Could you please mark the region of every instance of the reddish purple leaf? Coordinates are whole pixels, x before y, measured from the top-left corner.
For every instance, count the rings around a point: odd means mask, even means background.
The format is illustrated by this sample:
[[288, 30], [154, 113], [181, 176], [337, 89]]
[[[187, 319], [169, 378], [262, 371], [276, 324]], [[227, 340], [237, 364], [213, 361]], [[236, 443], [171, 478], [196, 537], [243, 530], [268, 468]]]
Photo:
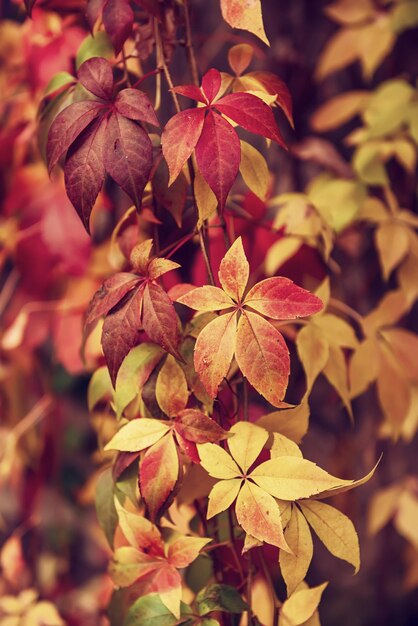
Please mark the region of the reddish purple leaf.
[[152, 144], [147, 134], [139, 125], [115, 112], [109, 119], [107, 127], [103, 157], [106, 170], [115, 181], [129, 196], [137, 208], [140, 209], [143, 191], [148, 180], [152, 164]]
[[113, 74], [111, 65], [105, 58], [99, 57], [94, 57], [85, 61], [80, 67], [77, 74], [80, 82], [86, 89], [98, 97], [109, 101], [112, 97], [113, 87]]
[[128, 299], [110, 312], [105, 319], [103, 327], [102, 338], [102, 347], [113, 386], [115, 386], [118, 371], [124, 359], [131, 349], [137, 344], [141, 327], [141, 310], [143, 294], [143, 288], [139, 287]]
[[233, 127], [218, 114], [210, 110], [205, 120], [201, 136], [196, 146], [196, 158], [202, 175], [216, 196], [221, 210], [224, 208], [227, 197], [238, 173], [240, 161], [240, 142], [237, 134]]
[[134, 18], [134, 14], [130, 4], [129, 0], [107, 0], [103, 10], [103, 22], [105, 29], [111, 40], [116, 56], [120, 52], [126, 40], [131, 34]]
[[164, 129], [161, 136], [162, 150], [163, 154], [168, 166], [170, 176], [169, 185], [172, 184], [179, 174], [183, 166], [194, 150], [201, 134], [205, 118], [205, 109], [202, 108], [198, 109], [188, 109], [177, 114], [170, 119]]
[[138, 284], [139, 280], [138, 276], [134, 274], [126, 272], [121, 272], [112, 276], [104, 282], [98, 291], [96, 292], [91, 301], [86, 316], [85, 324], [88, 329], [97, 322], [99, 318], [107, 314], [112, 308], [116, 306], [123, 297]]
[[202, 92], [200, 88], [195, 85], [182, 85], [175, 87], [171, 90], [178, 94], [200, 102], [204, 104], [208, 104], [206, 97]]
[[88, 2], [85, 13], [85, 16], [91, 32], [93, 30], [94, 26], [99, 17], [102, 12], [103, 7], [106, 0], [88, 0]]
[[234, 93], [225, 96], [216, 103], [216, 108], [239, 125], [246, 130], [273, 140], [283, 147], [287, 147], [276, 124], [273, 113], [269, 106], [258, 97], [248, 93]]
[[255, 79], [256, 79], [270, 95], [276, 95], [276, 102], [282, 109], [293, 128], [293, 124], [292, 98], [287, 86], [282, 80], [273, 73], [262, 71], [254, 71], [246, 75]]
[[179, 327], [179, 321], [172, 302], [167, 294], [159, 285], [149, 282], [145, 287], [143, 299], [142, 324], [145, 331], [151, 340], [159, 345], [165, 350], [177, 358], [182, 359], [178, 351], [178, 346], [180, 338]]
[[68, 196], [78, 213], [87, 231], [90, 232], [89, 227], [90, 214], [103, 183], [105, 175], [105, 171], [103, 163], [103, 144], [106, 131], [106, 120], [96, 120], [82, 133], [72, 145], [68, 153], [64, 171], [66, 189]]
[[151, 103], [147, 95], [139, 90], [131, 88], [127, 88], [118, 93], [115, 102], [116, 109], [124, 116], [137, 121], [145, 122], [158, 127], [159, 123]]
[[195, 443], [215, 443], [228, 437], [228, 433], [212, 419], [198, 410], [194, 409], [185, 409], [180, 411], [174, 422], [174, 429], [182, 438]]
[[49, 130], [47, 146], [47, 159], [49, 171], [50, 173], [62, 155], [68, 150], [70, 146], [82, 132], [103, 110], [103, 105], [95, 101], [89, 100], [75, 103], [68, 106], [56, 117]]
[[221, 87], [221, 81], [222, 83], [221, 75], [219, 71], [215, 69], [211, 69], [203, 75], [202, 84], [202, 89], [208, 100], [210, 104], [215, 98], [218, 94]]

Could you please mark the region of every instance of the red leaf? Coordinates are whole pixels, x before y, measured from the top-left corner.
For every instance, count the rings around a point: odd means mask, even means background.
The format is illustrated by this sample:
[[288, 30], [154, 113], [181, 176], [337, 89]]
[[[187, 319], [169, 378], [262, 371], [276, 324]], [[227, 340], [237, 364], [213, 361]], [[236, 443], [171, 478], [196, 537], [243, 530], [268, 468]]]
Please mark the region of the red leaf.
[[141, 325], [140, 319], [141, 315], [141, 306], [143, 294], [143, 289], [140, 287], [134, 294], [129, 297], [128, 301], [123, 303], [107, 315], [104, 322], [102, 336], [102, 345], [107, 365], [113, 386], [115, 386], [118, 371], [124, 359], [129, 352], [137, 343]]
[[179, 321], [172, 302], [167, 294], [160, 286], [150, 282], [145, 287], [143, 300], [142, 323], [143, 327], [149, 338], [177, 358], [182, 359], [178, 351], [178, 346], [180, 338], [179, 327]]
[[103, 163], [103, 144], [106, 133], [106, 122], [102, 120], [97, 120], [90, 125], [77, 139], [72, 145], [68, 153], [64, 170], [66, 190], [69, 198], [77, 211], [87, 231], [90, 232], [89, 226], [90, 214], [103, 183], [105, 175], [105, 171]]
[[107, 100], [111, 100], [113, 89], [113, 74], [111, 64], [104, 58], [98, 57], [94, 57], [85, 61], [80, 67], [78, 71], [78, 78], [81, 84], [89, 91], [98, 97]]
[[283, 147], [287, 147], [276, 124], [272, 111], [268, 105], [255, 95], [247, 93], [233, 93], [225, 96], [216, 103], [216, 108], [222, 113], [238, 124], [246, 130], [273, 140]]
[[254, 388], [274, 406], [279, 406], [286, 392], [290, 368], [289, 352], [282, 336], [271, 324], [259, 315], [245, 311], [239, 320], [236, 341], [236, 360], [243, 374]]
[[282, 320], [308, 316], [318, 312], [323, 308], [323, 303], [318, 297], [293, 283], [291, 280], [284, 277], [272, 277], [264, 280], [254, 285], [245, 298], [244, 304], [264, 315], [273, 319], [278, 319]]
[[212, 419], [198, 410], [194, 409], [185, 409], [180, 412], [174, 422], [174, 430], [186, 440], [196, 443], [215, 443], [228, 437], [228, 433]]
[[158, 127], [159, 123], [151, 103], [147, 95], [139, 90], [131, 88], [127, 88], [118, 93], [115, 102], [116, 109], [124, 116], [137, 121], [145, 122]]
[[139, 125], [115, 112], [109, 119], [106, 134], [104, 152], [104, 162], [107, 172], [129, 196], [139, 211], [140, 210], [143, 191], [148, 180], [152, 164], [152, 144], [147, 134]]
[[86, 316], [85, 325], [90, 328], [101, 317], [105, 315], [132, 289], [138, 284], [139, 278], [134, 274], [124, 272], [120, 272], [107, 279], [96, 293], [90, 303]]
[[162, 147], [162, 151], [168, 166], [170, 175], [169, 184], [170, 186], [179, 174], [183, 166], [194, 150], [202, 132], [205, 116], [205, 109], [202, 108], [198, 109], [188, 109], [177, 114], [169, 120], [163, 131], [161, 138]]
[[262, 71], [255, 71], [247, 74], [247, 76], [254, 78], [260, 83], [269, 94], [276, 95], [276, 102], [281, 107], [292, 127], [294, 126], [293, 117], [292, 97], [286, 84], [278, 77], [273, 73]]
[[202, 89], [207, 98], [210, 103], [215, 99], [219, 92], [221, 85], [222, 80], [221, 75], [219, 71], [215, 69], [211, 69], [203, 75], [202, 84]]
[[180, 85], [171, 89], [177, 94], [182, 95], [191, 99], [196, 100], [204, 104], [208, 104], [207, 99], [200, 88], [195, 85]]
[[236, 321], [236, 312], [220, 316], [210, 322], [200, 333], [195, 344], [194, 363], [196, 372], [210, 397], [215, 398], [220, 384], [227, 375], [235, 349]]
[[47, 145], [47, 158], [49, 173], [53, 168], [57, 163], [60, 158], [88, 125], [100, 114], [103, 109], [103, 105], [95, 101], [89, 100], [72, 104], [67, 107], [56, 117], [51, 126], [49, 131]]
[[153, 521], [161, 515], [168, 503], [169, 498], [173, 491], [178, 479], [179, 471], [179, 462], [177, 449], [173, 439], [172, 433], [168, 433], [149, 449], [148, 449], [140, 463], [139, 470], [139, 481], [141, 494], [144, 499], [147, 506], [151, 521]]
[[127, 38], [130, 36], [134, 19], [134, 15], [129, 0], [107, 0], [103, 10], [103, 22], [105, 29], [111, 40], [116, 56], [120, 52]]
[[204, 122], [203, 130], [196, 146], [196, 156], [199, 168], [204, 178], [216, 196], [221, 210], [223, 209], [229, 192], [237, 176], [240, 162], [240, 142], [237, 134], [233, 127], [219, 115], [210, 110]]

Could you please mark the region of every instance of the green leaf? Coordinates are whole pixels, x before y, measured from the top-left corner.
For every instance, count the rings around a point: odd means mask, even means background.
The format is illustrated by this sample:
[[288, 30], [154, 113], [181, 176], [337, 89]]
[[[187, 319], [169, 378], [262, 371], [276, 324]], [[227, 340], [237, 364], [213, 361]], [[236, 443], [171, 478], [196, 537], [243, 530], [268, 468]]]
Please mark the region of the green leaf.
[[108, 369], [105, 365], [95, 371], [90, 380], [88, 388], [88, 408], [90, 412], [100, 400], [107, 396], [112, 399], [113, 393], [113, 389]]
[[111, 469], [107, 468], [99, 477], [96, 487], [96, 497], [95, 501], [97, 518], [100, 525], [105, 534], [107, 540], [112, 550], [115, 531], [118, 522], [118, 518], [114, 502], [114, 488]]
[[230, 613], [240, 613], [247, 610], [247, 605], [242, 599], [240, 594], [232, 587], [228, 585], [218, 584], [214, 584], [200, 591], [196, 598], [196, 602], [199, 614], [200, 615], [205, 615], [212, 611], [224, 611]]
[[111, 58], [115, 52], [108, 36], [103, 30], [94, 35], [88, 35], [81, 44], [76, 55], [76, 68], [78, 69], [83, 62], [92, 57], [98, 57]]
[[74, 76], [69, 73], [65, 71], [61, 71], [56, 74], [49, 82], [45, 90], [44, 95], [45, 97], [55, 92], [64, 86], [75, 82], [76, 80]]
[[181, 602], [181, 614], [185, 619], [179, 621], [162, 602], [158, 594], [150, 594], [139, 598], [129, 609], [125, 620], [123, 626], [156, 626], [175, 626], [179, 624], [183, 624], [187, 619], [187, 615], [191, 613], [188, 606]]

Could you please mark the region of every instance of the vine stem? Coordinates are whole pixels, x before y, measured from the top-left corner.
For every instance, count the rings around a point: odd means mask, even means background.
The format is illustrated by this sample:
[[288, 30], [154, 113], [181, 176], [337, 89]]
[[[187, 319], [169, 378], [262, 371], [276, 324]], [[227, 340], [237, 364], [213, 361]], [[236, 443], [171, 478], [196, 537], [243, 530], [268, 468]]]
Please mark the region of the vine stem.
[[192, 41], [192, 35], [190, 17], [189, 3], [188, 0], [183, 0], [184, 14], [185, 19], [186, 39], [186, 47], [193, 83], [199, 87], [199, 74], [196, 59], [194, 52]]
[[[169, 87], [173, 102], [177, 113], [181, 112], [180, 104], [176, 93], [173, 91], [174, 85], [170, 72], [165, 59], [162, 44], [161, 36], [158, 23], [156, 19], [154, 19], [154, 26], [157, 51], [157, 63], [161, 66], [167, 83]], [[209, 279], [211, 285], [215, 285], [213, 273], [211, 266], [208, 249], [206, 244], [205, 235], [205, 226], [198, 227], [199, 243]], [[189, 158], [188, 164], [194, 201], [195, 206], [197, 206], [193, 187], [193, 185], [195, 174], [193, 164]]]
[[346, 315], [352, 319], [357, 322], [363, 332], [363, 319], [361, 315], [350, 306], [332, 297], [329, 300], [329, 305], [333, 308], [342, 313]]

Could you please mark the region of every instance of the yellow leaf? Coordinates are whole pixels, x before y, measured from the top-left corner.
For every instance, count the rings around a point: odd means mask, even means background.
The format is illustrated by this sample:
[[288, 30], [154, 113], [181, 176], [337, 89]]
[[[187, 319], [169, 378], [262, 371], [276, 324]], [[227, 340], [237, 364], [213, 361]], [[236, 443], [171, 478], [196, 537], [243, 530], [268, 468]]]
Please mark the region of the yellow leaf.
[[329, 357], [329, 343], [322, 330], [312, 322], [302, 328], [298, 333], [296, 341], [296, 345], [299, 358], [302, 363], [306, 375], [307, 387], [305, 395], [308, 396], [317, 377], [323, 369], [328, 361]]
[[265, 271], [268, 276], [272, 275], [288, 260], [295, 255], [300, 248], [302, 244], [301, 240], [298, 238], [289, 236], [285, 236], [274, 243], [267, 252], [265, 260]]
[[316, 66], [315, 78], [320, 81], [336, 71], [340, 70], [354, 62], [358, 58], [357, 43], [357, 34], [356, 29], [346, 28], [341, 28], [334, 36], [329, 39], [321, 53]]
[[294, 592], [283, 604], [280, 613], [279, 626], [299, 626], [308, 620], [313, 614], [317, 608], [320, 602], [322, 594], [329, 583], [324, 583], [321, 585], [308, 589], [304, 589]]
[[255, 468], [250, 474], [250, 478], [266, 491], [276, 498], [292, 501], [312, 496], [333, 488], [351, 485], [354, 481], [340, 479], [331, 475], [310, 461], [293, 456], [286, 457], [281, 456], [265, 462]]
[[241, 477], [241, 470], [229, 454], [221, 447], [215, 444], [209, 443], [197, 444], [201, 464], [211, 477], [222, 479], [229, 479]]
[[338, 558], [344, 560], [353, 565], [356, 574], [360, 566], [360, 552], [358, 538], [354, 525], [348, 517], [330, 505], [317, 501], [313, 500], [311, 501], [304, 501], [300, 503], [302, 511], [310, 525], [322, 542], [333, 555]]
[[417, 360], [418, 348], [418, 335], [401, 328], [393, 328], [381, 331], [382, 337], [386, 340], [396, 358], [397, 362], [402, 369], [404, 377], [410, 379], [418, 381], [418, 364]]
[[360, 479], [352, 481], [344, 481], [349, 484], [347, 484], [340, 487], [333, 488], [325, 491], [316, 496], [312, 496], [316, 500], [320, 500], [342, 493], [349, 491], [367, 482], [372, 478], [380, 461], [382, 457], [381, 456], [375, 465], [370, 472]]
[[399, 33], [410, 28], [413, 28], [418, 25], [418, 13], [416, 0], [407, 0], [395, 5], [391, 12], [391, 26], [395, 33]]
[[63, 621], [54, 605], [46, 601], [41, 601], [29, 608], [23, 619], [22, 618], [21, 626], [65, 626], [65, 622]]
[[109, 564], [109, 573], [115, 585], [122, 587], [126, 587], [132, 584], [142, 575], [149, 572], [158, 567], [159, 562], [153, 564], [150, 556], [141, 552], [135, 548], [130, 546], [124, 546], [117, 549], [114, 553], [112, 561]]
[[193, 187], [194, 191], [194, 195], [198, 211], [198, 228], [202, 225], [204, 221], [210, 219], [216, 212], [217, 204], [217, 200], [213, 192], [200, 173], [198, 168], [195, 168], [195, 175]]
[[359, 220], [363, 220], [378, 224], [384, 222], [389, 219], [388, 211], [386, 207], [382, 201], [377, 198], [373, 197], [369, 197], [365, 199], [365, 200], [359, 212], [358, 217]]
[[370, 0], [338, 0], [338, 1], [326, 6], [323, 11], [332, 19], [343, 24], [355, 24], [372, 18], [375, 12], [375, 8], [373, 2]]
[[377, 307], [366, 316], [363, 319], [363, 328], [368, 336], [372, 335], [381, 328], [385, 326], [392, 325], [398, 322], [401, 317], [408, 311], [410, 304], [402, 291], [398, 289], [386, 293], [380, 301]]
[[376, 380], [379, 370], [379, 356], [377, 343], [374, 338], [368, 338], [360, 344], [351, 357], [349, 365], [350, 397], [354, 398], [365, 392], [370, 385]]
[[293, 506], [290, 521], [285, 530], [284, 535], [287, 542], [292, 551], [291, 554], [280, 550], [279, 561], [281, 572], [286, 584], [288, 597], [294, 592], [299, 584], [305, 577], [312, 559], [313, 553], [313, 545], [311, 533], [308, 525], [304, 517], [297, 506]]
[[370, 93], [367, 91], [360, 90], [356, 91], [352, 91], [337, 95], [337, 96], [328, 100], [316, 110], [310, 120], [311, 126], [316, 132], [324, 132], [336, 128], [345, 123], [364, 109], [370, 98]]
[[165, 434], [170, 430], [171, 424], [163, 421], [150, 418], [140, 418], [132, 420], [119, 430], [104, 448], [106, 450], [116, 450], [128, 452], [134, 452], [142, 450], [154, 444]]
[[186, 407], [188, 399], [188, 391], [186, 378], [183, 370], [172, 355], [168, 355], [162, 367], [159, 372], [157, 377], [155, 393], [157, 402], [164, 413], [169, 416], [173, 417]]
[[108, 370], [106, 366], [102, 366], [96, 370], [90, 380], [88, 388], [88, 408], [90, 412], [93, 409], [99, 401], [106, 397], [111, 399], [113, 395], [113, 388]]
[[388, 178], [381, 153], [381, 143], [377, 141], [370, 141], [357, 148], [352, 161], [354, 169], [362, 181], [370, 185], [383, 186], [388, 185]]
[[373, 93], [363, 114], [363, 118], [367, 126], [367, 134], [368, 138], [376, 138], [386, 136], [392, 134], [402, 126], [406, 121], [406, 117], [408, 113], [408, 106], [414, 94], [414, 90], [408, 82], [402, 79], [394, 79], [382, 83]]
[[398, 270], [397, 277], [408, 309], [413, 304], [418, 297], [418, 250], [412, 253], [412, 246], [411, 251]]
[[363, 71], [363, 75], [366, 80], [370, 80], [375, 71], [382, 61], [391, 51], [396, 40], [396, 38], [391, 28], [389, 15], [379, 14], [376, 20], [372, 23], [356, 29], [355, 35], [357, 36], [357, 47]]
[[341, 348], [335, 345], [329, 345], [329, 358], [323, 372], [329, 382], [334, 388], [336, 390], [349, 414], [351, 419], [353, 418], [350, 396], [348, 385], [348, 371], [345, 356]]
[[418, 500], [415, 495], [407, 491], [405, 491], [402, 495], [398, 503], [398, 509], [394, 520], [394, 524], [399, 533], [417, 549], [418, 549], [418, 526], [417, 522], [418, 516]]
[[416, 167], [416, 163], [417, 157], [416, 152], [416, 148], [410, 141], [406, 139], [401, 138], [393, 141], [392, 144], [392, 150], [393, 154], [400, 164], [406, 169], [409, 174], [413, 175]]
[[404, 490], [404, 486], [401, 484], [395, 484], [378, 491], [373, 495], [369, 506], [367, 519], [368, 533], [372, 536], [376, 534], [389, 522], [396, 512], [400, 497]]
[[241, 151], [240, 172], [248, 188], [258, 197], [262, 200], [265, 200], [268, 191], [269, 175], [267, 164], [263, 156], [251, 145], [246, 142], [241, 140]]
[[337, 345], [341, 347], [345, 347], [355, 349], [359, 343], [353, 328], [350, 324], [341, 318], [329, 313], [324, 313], [323, 315], [317, 316], [313, 322], [314, 325], [320, 328], [328, 343]]
[[379, 259], [382, 270], [383, 278], [387, 281], [393, 269], [398, 266], [404, 257], [408, 254], [409, 246], [409, 239], [408, 228], [399, 224], [393, 220], [388, 220], [380, 225], [375, 234], [376, 240], [376, 247], [379, 255]]
[[221, 9], [223, 18], [232, 28], [236, 28], [246, 30], [252, 33], [258, 37], [267, 45], [269, 44], [263, 25], [262, 13], [260, 0], [248, 0], [244, 3], [240, 0], [221, 0]]
[[207, 520], [218, 514], [228, 509], [236, 498], [240, 489], [242, 483], [242, 479], [234, 479], [223, 480], [214, 485], [209, 495], [209, 501], [207, 515]]
[[300, 458], [304, 458], [299, 447], [295, 442], [290, 439], [279, 433], [275, 432], [273, 435], [273, 442], [270, 451], [270, 458], [276, 458], [280, 456], [295, 456]]
[[349, 225], [357, 215], [366, 196], [366, 192], [364, 186], [360, 183], [356, 181], [334, 178], [329, 175], [319, 175], [309, 184], [308, 194], [311, 202], [317, 209], [320, 214], [333, 230], [339, 232]]
[[418, 385], [413, 385], [411, 388], [411, 401], [409, 410], [405, 418], [402, 426], [401, 435], [402, 439], [407, 443], [410, 443], [414, 437], [418, 429]]
[[168, 590], [159, 590], [159, 596], [162, 602], [171, 613], [178, 619], [180, 618], [180, 607], [182, 592], [182, 588], [180, 582], [178, 585]]
[[407, 417], [412, 398], [410, 385], [405, 380], [403, 375], [395, 359], [383, 342], [380, 342], [380, 365], [379, 374], [377, 380], [377, 391], [380, 404], [387, 423], [391, 428], [393, 440], [395, 440], [399, 437], [404, 421]]
[[300, 443], [303, 437], [307, 433], [309, 422], [309, 406], [306, 401], [293, 408], [280, 410], [272, 412], [258, 419], [257, 424], [265, 429], [269, 432], [278, 432], [290, 439], [296, 443]]
[[327, 307], [331, 296], [330, 289], [330, 281], [328, 275], [320, 284], [315, 291], [315, 295], [316, 295], [321, 299], [324, 304], [324, 311]]
[[229, 431], [235, 435], [228, 440], [228, 445], [231, 455], [238, 464], [245, 474], [249, 468], [254, 462], [259, 455], [265, 444], [269, 436], [267, 431], [260, 427], [250, 422], [238, 422]]

